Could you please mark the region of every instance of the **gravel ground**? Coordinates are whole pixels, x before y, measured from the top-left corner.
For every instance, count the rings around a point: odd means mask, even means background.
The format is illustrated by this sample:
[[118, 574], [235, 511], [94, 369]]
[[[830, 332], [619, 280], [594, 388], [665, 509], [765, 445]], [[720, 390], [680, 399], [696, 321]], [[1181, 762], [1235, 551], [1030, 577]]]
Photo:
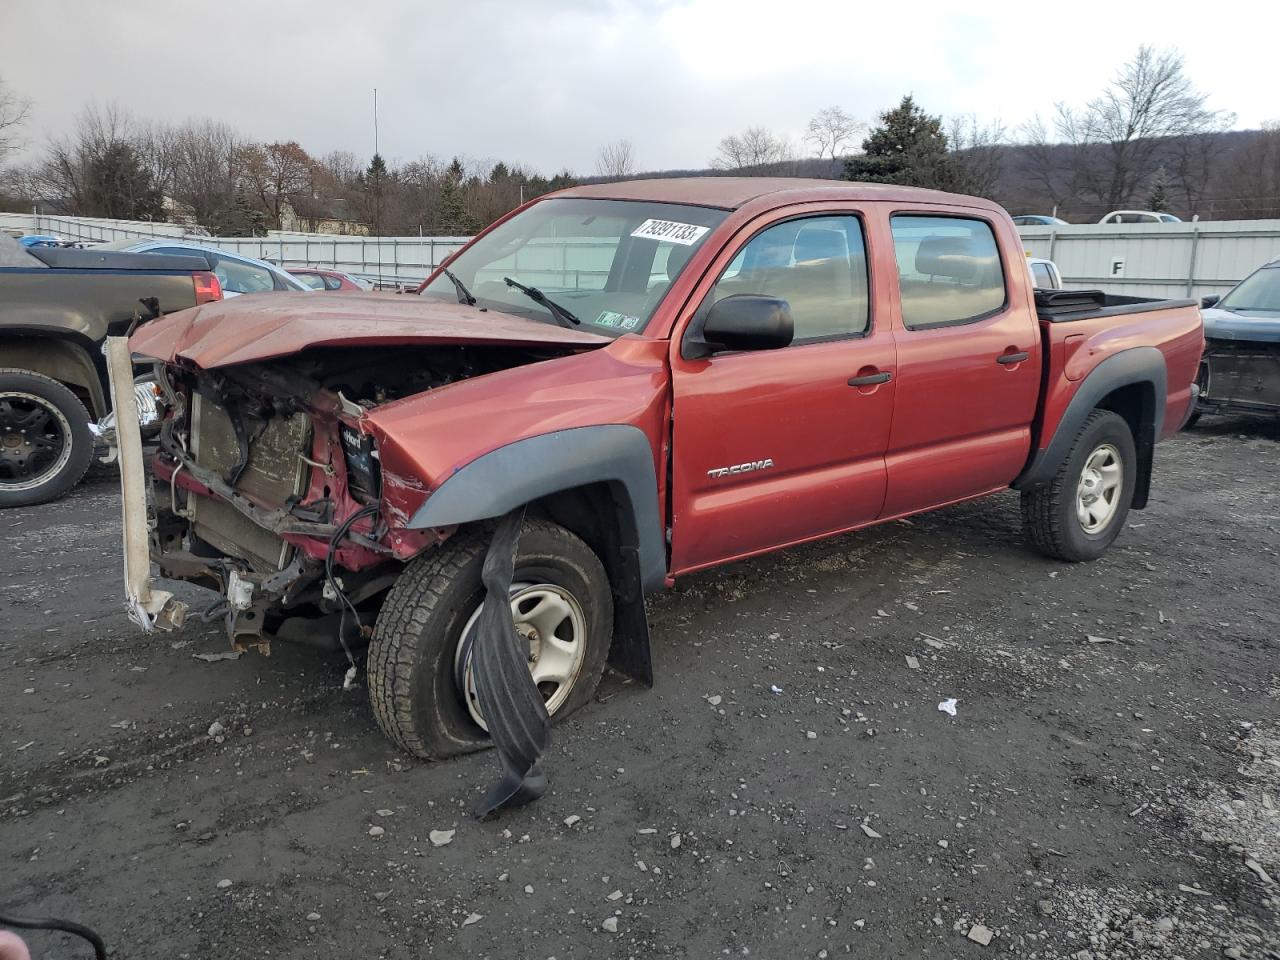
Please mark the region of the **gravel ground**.
[[[657, 686], [649, 692], [607, 677], [596, 702], [556, 728], [547, 764], [552, 788], [539, 803], [480, 824], [465, 813], [497, 771], [492, 754], [429, 766], [399, 755], [376, 731], [363, 690], [341, 691], [342, 660], [278, 644], [272, 654], [206, 663], [191, 655], [226, 649], [220, 626], [191, 623], [177, 635], [141, 636], [126, 621], [119, 598], [118, 500], [111, 477], [99, 477], [59, 504], [0, 513], [0, 903], [22, 913], [68, 915], [99, 928], [119, 958], [715, 957], [1280, 957], [1280, 424], [1211, 418], [1158, 450], [1154, 499], [1101, 562], [1075, 566], [1046, 561], [1023, 546], [1012, 493], [693, 577], [651, 605]], [[36, 957], [75, 955], [52, 935], [35, 934]]]

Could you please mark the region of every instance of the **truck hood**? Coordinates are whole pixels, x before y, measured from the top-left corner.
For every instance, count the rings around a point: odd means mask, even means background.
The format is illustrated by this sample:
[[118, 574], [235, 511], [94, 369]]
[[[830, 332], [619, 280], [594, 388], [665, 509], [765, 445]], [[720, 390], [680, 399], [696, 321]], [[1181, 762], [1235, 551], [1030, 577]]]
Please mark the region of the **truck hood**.
[[327, 293], [319, 295], [310, 292], [283, 294], [268, 293], [234, 298], [171, 314], [145, 325], [130, 338], [131, 352], [170, 363], [180, 359], [208, 369], [288, 356], [310, 347], [335, 346], [458, 344], [599, 347], [611, 342], [608, 337], [499, 312], [407, 294]]

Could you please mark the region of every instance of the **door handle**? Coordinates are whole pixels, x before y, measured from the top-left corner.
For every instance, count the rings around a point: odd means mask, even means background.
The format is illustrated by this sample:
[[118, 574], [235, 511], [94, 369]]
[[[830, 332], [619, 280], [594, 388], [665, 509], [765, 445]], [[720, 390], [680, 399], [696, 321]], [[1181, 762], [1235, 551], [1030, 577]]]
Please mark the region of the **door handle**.
[[1002, 355], [997, 358], [996, 362], [1000, 364], [1014, 364], [1023, 362], [1029, 359], [1029, 352], [1024, 351], [1020, 352], [1012, 353]]
[[889, 382], [892, 378], [892, 373], [887, 371], [850, 378], [848, 381], [848, 386], [868, 386], [877, 385]]

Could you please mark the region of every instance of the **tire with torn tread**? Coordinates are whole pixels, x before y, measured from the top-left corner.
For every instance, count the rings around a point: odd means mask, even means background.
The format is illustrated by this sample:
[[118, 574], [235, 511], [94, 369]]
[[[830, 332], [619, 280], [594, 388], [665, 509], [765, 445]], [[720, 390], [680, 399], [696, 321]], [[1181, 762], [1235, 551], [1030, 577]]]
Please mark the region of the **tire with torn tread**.
[[[85, 475], [93, 459], [94, 445], [89, 425], [89, 414], [83, 403], [67, 386], [45, 375], [22, 369], [4, 368], [0, 370], [0, 404], [6, 394], [22, 394], [35, 398], [44, 406], [62, 438], [66, 452], [59, 455], [56, 467], [45, 476], [38, 476], [22, 483], [11, 479], [7, 471], [0, 471], [0, 508], [36, 505], [59, 498], [75, 487]], [[19, 437], [18, 433], [0, 424], [0, 444], [6, 444], [8, 437]], [[0, 447], [0, 458], [8, 452]]]
[[[1123, 529], [1134, 491], [1137, 471], [1136, 447], [1127, 420], [1110, 410], [1095, 409], [1084, 421], [1066, 457], [1051, 480], [1021, 493], [1021, 512], [1024, 532], [1031, 545], [1048, 556], [1071, 562], [1091, 561], [1102, 555]], [[1122, 471], [1119, 501], [1114, 513], [1099, 531], [1088, 533], [1077, 516], [1077, 499], [1082, 475], [1090, 456], [1104, 444], [1109, 444], [1118, 451]]]
[[[490, 747], [489, 736], [472, 720], [455, 679], [454, 659], [466, 622], [484, 599], [480, 573], [493, 531], [486, 525], [467, 528], [410, 562], [389, 593], [379, 613], [368, 654], [368, 685], [373, 713], [382, 731], [399, 747], [418, 758], [437, 760]], [[572, 593], [582, 607], [587, 627], [585, 656], [570, 693], [553, 718], [558, 721], [589, 701], [602, 676], [612, 639], [613, 600], [605, 568], [594, 552], [575, 534], [545, 519], [525, 519], [517, 551], [515, 580], [555, 583]]]

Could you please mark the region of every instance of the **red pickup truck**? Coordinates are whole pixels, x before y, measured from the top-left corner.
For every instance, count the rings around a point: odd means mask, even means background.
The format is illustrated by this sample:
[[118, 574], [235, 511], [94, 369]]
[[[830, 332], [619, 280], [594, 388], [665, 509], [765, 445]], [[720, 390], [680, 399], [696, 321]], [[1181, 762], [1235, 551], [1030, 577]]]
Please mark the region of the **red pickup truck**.
[[[528, 204], [483, 231], [412, 295], [283, 296], [208, 304], [148, 324], [129, 343], [136, 359], [153, 358], [171, 406], [153, 468], [156, 507], [149, 548], [163, 575], [206, 584], [225, 598], [228, 633], [238, 646], [287, 639], [352, 648], [364, 640], [372, 707], [387, 736], [413, 754], [434, 759], [486, 745], [486, 724], [475, 691], [471, 648], [483, 597], [480, 570], [497, 518], [525, 507], [510, 592], [512, 615], [548, 713], [563, 715], [589, 700], [607, 662], [651, 680], [643, 594], [697, 570], [1016, 487], [1029, 542], [1051, 556], [1074, 562], [1098, 557], [1148, 499], [1154, 443], [1180, 429], [1190, 412], [1204, 338], [1196, 304], [1033, 289], [1017, 232], [1003, 209], [984, 200], [892, 186], [782, 179], [714, 178], [643, 181], [576, 187]], [[174, 600], [131, 596], [137, 620], [150, 626]], [[141, 471], [124, 470], [125, 491], [142, 483]]]

